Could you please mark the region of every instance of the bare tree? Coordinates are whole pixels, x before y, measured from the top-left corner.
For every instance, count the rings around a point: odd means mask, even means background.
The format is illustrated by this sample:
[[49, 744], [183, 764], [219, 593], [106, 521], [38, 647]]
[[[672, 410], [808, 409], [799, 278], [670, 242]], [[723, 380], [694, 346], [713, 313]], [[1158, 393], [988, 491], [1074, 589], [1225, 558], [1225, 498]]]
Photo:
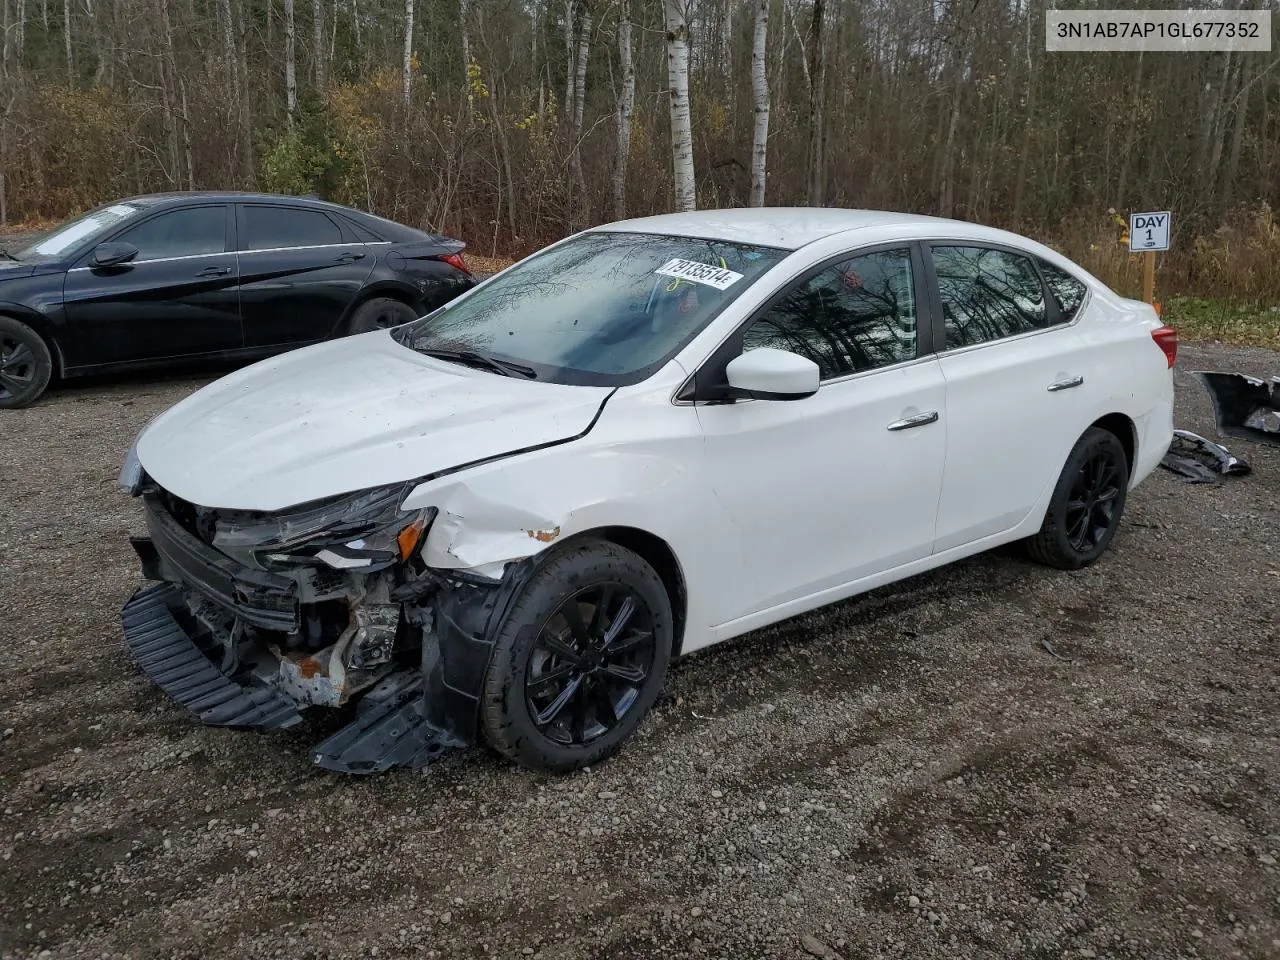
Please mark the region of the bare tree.
[[414, 0], [405, 0], [404, 33], [403, 62], [403, 99], [406, 106], [410, 104], [411, 100], [413, 61]]
[[769, 12], [769, 0], [756, 0], [755, 22], [753, 40], [751, 74], [754, 103], [754, 123], [751, 162], [751, 179], [749, 203], [754, 207], [764, 206], [766, 190], [766, 172], [770, 103], [766, 69], [767, 59], [767, 32]]
[[314, 79], [316, 90], [323, 96], [326, 88], [327, 76], [327, 47], [325, 35], [324, 0], [312, 0], [313, 8], [313, 16], [314, 50], [313, 59]]
[[469, 18], [469, 12], [470, 0], [459, 0], [459, 22], [461, 45], [463, 80], [465, 85], [468, 80], [468, 73], [472, 58], [470, 47]]
[[64, 36], [65, 56], [69, 84], [74, 84], [75, 74], [72, 31], [71, 0], [63, 0], [64, 24], [63, 32]]
[[696, 210], [696, 191], [694, 171], [689, 88], [689, 51], [686, 0], [664, 0], [664, 14], [666, 33], [673, 175], [677, 209], [684, 211]]
[[296, 54], [295, 45], [296, 36], [295, 23], [295, 5], [294, 0], [283, 0], [284, 12], [286, 101], [288, 118], [292, 122], [297, 112]]
[[807, 201], [810, 206], [822, 206], [825, 202], [826, 185], [825, 172], [825, 124], [824, 120], [826, 58], [824, 26], [825, 8], [824, 0], [814, 0], [808, 41], [809, 121], [809, 135], [807, 191]]
[[615, 219], [622, 220], [626, 215], [626, 185], [634, 107], [636, 82], [632, 51], [631, 0], [621, 0], [617, 33], [620, 66], [622, 77], [617, 109], [617, 148], [613, 178], [613, 202]]

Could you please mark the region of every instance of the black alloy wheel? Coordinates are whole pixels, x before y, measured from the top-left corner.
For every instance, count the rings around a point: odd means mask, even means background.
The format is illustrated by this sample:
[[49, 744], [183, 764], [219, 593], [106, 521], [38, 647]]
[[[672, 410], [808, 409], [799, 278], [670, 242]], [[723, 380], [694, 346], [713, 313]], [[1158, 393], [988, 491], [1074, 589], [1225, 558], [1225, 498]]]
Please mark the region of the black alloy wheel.
[[526, 673], [525, 690], [529, 712], [537, 729], [548, 739], [567, 746], [584, 746], [615, 729], [635, 706], [656, 662], [654, 615], [640, 594], [620, 584], [604, 583], [586, 587], [573, 595], [544, 623], [533, 646]]
[[1084, 553], [1099, 544], [1111, 529], [1114, 521], [1121, 484], [1121, 464], [1117, 464], [1110, 449], [1098, 448], [1081, 466], [1071, 488], [1065, 515], [1068, 541], [1074, 549]]
[[418, 311], [404, 302], [389, 298], [381, 297], [372, 299], [362, 304], [357, 308], [350, 321], [350, 333], [355, 334], [379, 330], [388, 329], [408, 323], [418, 318]]
[[33, 329], [10, 317], [0, 315], [0, 408], [20, 408], [32, 402], [43, 393], [52, 376], [52, 357], [48, 346]]
[[1091, 426], [1076, 443], [1069, 455], [1053, 491], [1040, 531], [1025, 542], [1032, 559], [1050, 566], [1068, 570], [1079, 569], [1092, 563], [1108, 548], [1119, 527], [1126, 499], [1130, 474], [1128, 456], [1119, 438], [1113, 432]]

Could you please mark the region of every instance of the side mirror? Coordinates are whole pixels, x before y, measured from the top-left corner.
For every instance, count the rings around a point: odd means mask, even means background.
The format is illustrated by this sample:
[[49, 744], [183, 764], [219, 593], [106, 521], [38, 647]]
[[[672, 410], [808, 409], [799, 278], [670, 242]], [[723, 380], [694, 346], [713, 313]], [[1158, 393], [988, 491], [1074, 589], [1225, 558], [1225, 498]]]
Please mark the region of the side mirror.
[[738, 396], [764, 400], [796, 400], [811, 396], [818, 391], [820, 380], [819, 368], [813, 361], [792, 352], [771, 348], [758, 348], [745, 352], [730, 362], [725, 369], [728, 382]]
[[130, 244], [122, 242], [104, 242], [95, 247], [90, 259], [90, 266], [97, 268], [102, 268], [118, 266], [129, 262], [137, 256], [139, 252], [138, 248]]

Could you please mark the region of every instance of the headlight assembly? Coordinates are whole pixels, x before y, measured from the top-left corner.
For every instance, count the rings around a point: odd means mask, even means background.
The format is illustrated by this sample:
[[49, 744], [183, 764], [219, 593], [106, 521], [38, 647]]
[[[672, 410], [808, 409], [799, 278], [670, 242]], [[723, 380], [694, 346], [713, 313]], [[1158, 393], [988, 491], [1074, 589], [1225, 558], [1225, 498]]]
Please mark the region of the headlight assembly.
[[213, 545], [227, 554], [260, 567], [276, 564], [319, 561], [335, 569], [373, 571], [406, 559], [413, 553], [435, 513], [434, 508], [404, 512], [399, 505], [413, 484], [398, 484], [353, 493], [274, 514], [219, 514]]

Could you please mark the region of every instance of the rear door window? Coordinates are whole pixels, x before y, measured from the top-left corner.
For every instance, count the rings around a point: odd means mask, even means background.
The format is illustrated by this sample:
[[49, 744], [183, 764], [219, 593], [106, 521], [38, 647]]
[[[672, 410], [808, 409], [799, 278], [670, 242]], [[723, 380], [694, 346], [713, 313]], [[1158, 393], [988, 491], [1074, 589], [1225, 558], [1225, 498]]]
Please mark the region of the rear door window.
[[946, 349], [975, 345], [1049, 327], [1049, 311], [1039, 273], [1029, 257], [994, 248], [958, 246], [932, 246], [932, 255], [944, 317]]
[[240, 224], [241, 248], [245, 250], [264, 250], [341, 244], [343, 240], [341, 229], [324, 212], [301, 208], [248, 205], [241, 207]]

